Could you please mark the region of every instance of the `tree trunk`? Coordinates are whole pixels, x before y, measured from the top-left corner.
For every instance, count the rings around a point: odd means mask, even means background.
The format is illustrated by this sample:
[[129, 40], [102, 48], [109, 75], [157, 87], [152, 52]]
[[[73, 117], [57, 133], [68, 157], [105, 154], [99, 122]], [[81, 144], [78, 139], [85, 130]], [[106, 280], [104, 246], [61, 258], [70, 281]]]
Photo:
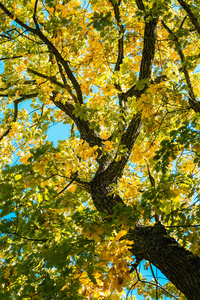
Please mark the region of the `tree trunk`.
[[154, 225], [156, 226], [136, 226], [134, 230], [130, 230], [129, 235], [128, 234], [129, 239], [134, 241], [132, 249], [132, 253], [141, 259], [145, 259], [151, 263], [159, 269], [189, 300], [200, 300], [200, 258], [194, 255], [183, 247], [178, 244], [175, 239], [168, 236], [166, 230], [164, 226], [159, 224]]
[[[144, 259], [148, 261], [158, 268], [189, 300], [200, 300], [200, 258], [196, 256], [178, 244], [176, 240], [167, 235], [167, 232], [164, 226], [159, 223], [152, 226], [136, 225], [134, 230], [131, 229], [127, 235], [128, 239], [133, 241], [134, 243], [131, 250], [134, 256], [140, 260]], [[114, 210], [113, 209], [116, 204], [121, 203], [125, 208], [126, 206], [120, 196], [112, 194], [112, 189], [109, 185], [109, 181], [105, 180], [107, 174], [99, 174], [98, 181], [95, 177], [90, 184], [91, 186], [91, 193], [96, 209], [111, 216]]]

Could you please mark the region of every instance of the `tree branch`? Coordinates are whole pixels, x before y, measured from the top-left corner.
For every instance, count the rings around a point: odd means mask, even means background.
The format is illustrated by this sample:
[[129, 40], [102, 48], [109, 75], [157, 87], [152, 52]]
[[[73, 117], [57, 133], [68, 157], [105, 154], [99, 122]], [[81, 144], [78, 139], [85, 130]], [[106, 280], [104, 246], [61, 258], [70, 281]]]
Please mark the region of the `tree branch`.
[[[114, 74], [116, 71], [120, 71], [121, 64], [123, 63], [124, 55], [124, 37], [125, 27], [126, 26], [122, 25], [120, 13], [119, 8], [121, 2], [119, 1], [118, 3], [111, 0], [109, 0], [113, 8], [116, 22], [117, 22], [118, 30], [118, 36], [119, 34], [118, 43], [118, 54], [117, 61], [114, 68]], [[119, 121], [119, 131], [122, 131], [125, 129], [126, 125], [126, 121], [123, 115], [125, 113], [126, 107], [125, 103], [127, 102], [127, 98], [125, 97], [121, 87], [120, 83], [118, 82], [119, 83], [115, 83], [115, 88], [121, 92], [119, 94], [118, 92], [119, 105], [121, 109], [121, 111], [123, 122]]]
[[178, 298], [171, 293], [157, 282], [156, 283], [143, 280], [140, 280], [138, 281], [143, 283], [152, 285], [156, 287], [156, 300], [158, 300], [157, 289], [158, 288], [162, 289], [164, 291], [168, 294], [173, 297], [173, 299], [179, 300], [178, 299], [180, 298]]
[[[131, 151], [136, 140], [139, 134], [142, 127], [141, 119], [141, 115], [140, 114], [136, 114], [132, 119], [128, 127], [122, 136], [120, 146], [123, 146], [125, 150], [126, 148], [126, 153], [121, 155], [120, 156], [120, 152], [117, 151], [117, 153], [115, 157], [112, 162], [105, 171], [104, 175], [102, 174], [103, 177], [107, 178], [111, 182], [115, 181], [122, 176], [122, 172], [128, 160], [131, 153]], [[119, 157], [119, 160], [116, 158]]]
[[34, 10], [33, 19], [37, 30], [39, 30], [39, 26], [36, 18], [37, 8], [38, 0], [35, 1]]
[[64, 89], [66, 89], [71, 96], [75, 101], [76, 103], [77, 101], [77, 100], [70, 87], [66, 82], [66, 84], [62, 84], [62, 83], [57, 81], [56, 79], [57, 78], [53, 76], [49, 76], [38, 72], [29, 68], [27, 68], [27, 71], [40, 77], [48, 80], [52, 83], [53, 83], [59, 86]]
[[49, 76], [36, 71], [29, 68], [27, 68], [27, 71], [42, 78], [49, 80], [50, 82], [55, 84], [61, 87], [61, 88], [65, 88], [65, 85], [60, 82], [57, 81], [55, 77], [56, 76]]
[[124, 35], [125, 28], [124, 30], [124, 25], [121, 24], [121, 20], [119, 8], [119, 4], [115, 2], [115, 4], [113, 4], [112, 0], [109, 0], [114, 10], [114, 12], [115, 18], [117, 22], [119, 38], [118, 41], [118, 56], [117, 61], [115, 65], [114, 71], [119, 71], [120, 69], [120, 65], [122, 64], [124, 56], [124, 47], [123, 43]]
[[6, 232], [5, 230], [6, 233], [18, 236], [19, 237], [28, 241], [38, 241], [45, 242], [49, 240], [47, 239], [37, 239], [24, 237], [19, 234], [15, 232]]
[[139, 98], [144, 91], [145, 91], [146, 87], [141, 91], [138, 90], [135, 84], [134, 86], [132, 86], [129, 90], [124, 93], [124, 97], [127, 97], [125, 98], [136, 96], [134, 97]]
[[[75, 110], [75, 108], [73, 104], [69, 101], [64, 104], [60, 101], [55, 101], [55, 96], [56, 98], [57, 92], [55, 91], [53, 91], [51, 98], [52, 102], [60, 109], [64, 112], [73, 120], [77, 127], [80, 133], [80, 138], [88, 142], [91, 147], [98, 145], [99, 147], [103, 147], [104, 145], [101, 138], [100, 138], [99, 134], [89, 127], [89, 125], [90, 125], [88, 121], [85, 121], [79, 117], [76, 117], [76, 116], [73, 111]], [[97, 150], [100, 156], [101, 152], [100, 149]]]
[[132, 253], [137, 256], [138, 255], [151, 263], [161, 271], [188, 299], [193, 300], [198, 300], [200, 293], [200, 259], [191, 252], [187, 250], [183, 247], [178, 244], [174, 238], [168, 237], [165, 227], [160, 224], [153, 226], [147, 226], [137, 225], [134, 230], [130, 230], [128, 234], [127, 238], [134, 241], [134, 244], [132, 246]]
[[[125, 166], [128, 160], [131, 153], [132, 148], [142, 127], [141, 118], [141, 114], [137, 114], [133, 116], [133, 117], [128, 127], [122, 136], [120, 145], [127, 149], [126, 153], [122, 156], [120, 160], [116, 160], [117, 154], [115, 158], [109, 165], [102, 176], [106, 178], [107, 177], [111, 181], [115, 181], [120, 177]], [[157, 28], [158, 18], [153, 18], [149, 21], [145, 22], [144, 42], [141, 65], [140, 68], [139, 80], [147, 79], [150, 80], [155, 51], [155, 45], [157, 33]], [[138, 95], [139, 98], [148, 86], [145, 85], [144, 89], [136, 92], [135, 85], [125, 93], [124, 92], [124, 96], [129, 96], [133, 93]], [[145, 19], [146, 21], [146, 16]]]
[[[37, 93], [33, 94], [27, 95], [24, 95], [18, 99], [16, 100], [14, 100], [14, 111], [13, 122], [16, 122], [17, 121], [18, 111], [18, 104], [23, 101], [23, 100], [32, 98], [37, 96]], [[0, 141], [4, 139], [3, 138], [7, 136], [12, 128], [12, 126], [8, 126], [10, 127], [4, 132], [0, 138]]]
[[62, 83], [56, 80], [55, 76], [51, 76], [45, 75], [43, 74], [28, 68], [27, 67], [27, 71], [40, 77], [46, 79], [55, 84], [61, 87], [62, 88], [67, 90], [70, 95], [75, 101], [76, 103], [77, 101], [76, 97], [73, 93], [70, 87], [67, 83], [65, 84]]
[[[140, 68], [139, 80], [148, 79], [150, 79], [151, 78], [152, 66], [154, 58], [155, 50], [155, 46], [157, 34], [157, 28], [158, 18], [152, 18], [149, 22], [145, 22], [144, 39], [144, 43], [142, 57]], [[145, 17], [145, 18], [146, 19], [148, 16]]]
[[[189, 104], [190, 104], [192, 109], [196, 112], [200, 112], [200, 102], [196, 100], [193, 89], [189, 74], [185, 63], [185, 57], [183, 52], [181, 48], [180, 48], [181, 49], [176, 51], [178, 52], [182, 65], [182, 67], [186, 82], [189, 90], [188, 95], [189, 93]], [[163, 20], [161, 22], [163, 26], [168, 32], [170, 34], [174, 37], [174, 39], [175, 43], [179, 43], [178, 37], [176, 35], [166, 24]], [[178, 46], [180, 47], [180, 45]]]
[[21, 21], [17, 18], [15, 18], [13, 13], [11, 13], [0, 1], [0, 7], [4, 12], [4, 13], [12, 19], [18, 24], [29, 31], [38, 36], [44, 43], [54, 54], [57, 59], [62, 65], [77, 94], [77, 98], [80, 104], [84, 103], [83, 102], [83, 98], [81, 89], [79, 84], [71, 70], [68, 64], [68, 61], [65, 60], [60, 53], [56, 48], [50, 41], [42, 32], [39, 27], [35, 29], [27, 25], [23, 22]]
[[198, 33], [200, 34], [200, 24], [191, 9], [189, 4], [188, 4], [183, 0], [178, 0], [178, 1], [182, 7], [187, 13], [192, 23], [195, 27]]
[[68, 84], [62, 68], [62, 66], [59, 62], [58, 60], [57, 63], [59, 70], [61, 76], [65, 87], [69, 93], [72, 97], [73, 99], [76, 103], [78, 102], [76, 97], [73, 93], [70, 86]]
[[[158, 17], [156, 18], [154, 17], [148, 22], [145, 21], [144, 37], [143, 42], [143, 47], [142, 58], [140, 68], [139, 80], [147, 79], [150, 80], [151, 76], [152, 68], [155, 52], [155, 47], [157, 35], [157, 29]], [[134, 96], [138, 98], [143, 94], [147, 87], [145, 84], [145, 88], [139, 91], [136, 87], [136, 85], [134, 85], [127, 91], [124, 94], [125, 98]], [[137, 0], [136, 3], [139, 9], [141, 10], [145, 10], [142, 0]], [[149, 15], [147, 15], [143, 18], [146, 20]]]
[[142, 0], [137, 0], [135, 1], [138, 8], [140, 10], [144, 11], [145, 9], [144, 5]]
[[21, 21], [17, 18], [15, 18], [15, 14], [11, 12], [0, 2], [0, 7], [4, 12], [6, 15], [12, 19], [18, 24], [29, 31], [35, 34], [36, 34], [36, 29], [29, 26], [23, 22]]
[[7, 57], [0, 58], [0, 61], [7, 60], [15, 59], [24, 57], [21, 55], [17, 55], [19, 56]]

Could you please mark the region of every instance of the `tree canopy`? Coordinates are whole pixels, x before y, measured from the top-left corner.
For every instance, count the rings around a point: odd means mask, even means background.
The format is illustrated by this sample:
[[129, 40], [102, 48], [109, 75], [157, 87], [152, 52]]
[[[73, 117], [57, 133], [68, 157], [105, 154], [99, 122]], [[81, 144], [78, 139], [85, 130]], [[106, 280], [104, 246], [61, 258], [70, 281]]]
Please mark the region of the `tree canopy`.
[[[199, 203], [200, 131], [200, 107], [199, 96], [200, 78], [198, 70], [200, 55], [200, 0], [166, 0], [90, 0], [85, 2], [80, 0], [1, 0], [0, 5], [0, 60], [3, 66], [0, 76], [0, 152], [0, 279], [1, 299], [123, 299], [124, 294], [131, 298], [131, 292], [135, 290], [146, 299], [183, 299], [198, 300], [200, 293], [200, 208]], [[58, 144], [48, 141], [48, 127], [61, 122], [68, 133], [66, 140], [58, 138]], [[155, 267], [168, 279], [164, 285], [156, 275]], [[152, 278], [149, 282], [142, 272], [145, 267], [151, 271]]]

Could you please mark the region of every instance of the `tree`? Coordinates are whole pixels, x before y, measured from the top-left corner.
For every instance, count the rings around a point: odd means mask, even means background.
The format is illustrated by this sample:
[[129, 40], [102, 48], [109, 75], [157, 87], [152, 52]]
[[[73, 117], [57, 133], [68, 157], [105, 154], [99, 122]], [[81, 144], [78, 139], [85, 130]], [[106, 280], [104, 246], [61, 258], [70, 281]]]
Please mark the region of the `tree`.
[[[0, 4], [0, 54], [4, 69], [0, 78], [1, 123], [0, 132], [1, 150], [0, 209], [1, 221], [0, 230], [1, 260], [0, 271], [1, 299], [122, 299], [125, 286], [128, 290], [136, 289], [148, 299], [162, 299], [166, 296], [175, 299], [200, 299], [200, 246], [199, 228], [200, 224], [199, 191], [200, 142], [199, 131], [200, 127], [199, 74], [196, 70], [198, 64], [200, 43], [199, 0], [184, 1], [104, 0], [93, 0], [84, 3], [78, 0], [51, 0], [19, 1], [2, 0]], [[60, 140], [56, 146], [47, 139], [48, 127], [58, 122], [65, 124], [70, 130], [67, 140]], [[153, 280], [149, 284], [140, 273], [138, 267], [143, 261], [152, 272]], [[154, 267], [160, 270], [169, 280], [163, 287], [154, 274]]]

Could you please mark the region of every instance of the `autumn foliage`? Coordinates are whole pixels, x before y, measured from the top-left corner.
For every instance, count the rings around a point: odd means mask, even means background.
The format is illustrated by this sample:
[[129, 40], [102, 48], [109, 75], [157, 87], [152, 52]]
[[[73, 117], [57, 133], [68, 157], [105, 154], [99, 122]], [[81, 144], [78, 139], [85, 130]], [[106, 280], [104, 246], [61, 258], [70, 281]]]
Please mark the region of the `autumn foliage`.
[[[146, 299], [182, 299], [197, 300], [200, 294], [200, 210], [199, 206], [200, 128], [199, 75], [200, 43], [199, 0], [184, 1], [138, 0], [92, 0], [88, 1], [74, 0], [1, 0], [0, 5], [0, 60], [1, 64], [0, 85], [0, 152], [0, 281], [1, 299], [50, 299], [124, 299], [136, 291]], [[57, 141], [49, 142], [48, 129], [58, 123], [62, 124], [67, 138], [62, 139], [57, 131]], [[159, 282], [156, 269], [165, 275], [164, 281]], [[142, 273], [147, 268], [151, 274], [149, 279]]]

